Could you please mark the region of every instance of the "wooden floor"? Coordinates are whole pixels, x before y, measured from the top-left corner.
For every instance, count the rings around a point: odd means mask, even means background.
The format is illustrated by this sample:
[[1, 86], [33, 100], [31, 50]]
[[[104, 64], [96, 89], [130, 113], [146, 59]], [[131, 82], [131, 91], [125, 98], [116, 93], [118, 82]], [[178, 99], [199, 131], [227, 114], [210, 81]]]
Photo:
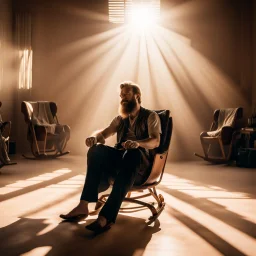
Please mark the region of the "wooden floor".
[[76, 205], [79, 199], [86, 171], [86, 158], [68, 155], [56, 160], [40, 161], [32, 161], [16, 156], [18, 165], [1, 168], [0, 183], [0, 255], [27, 255], [86, 255], [137, 256], [144, 255], [149, 256], [200, 255], [256, 255], [256, 193], [255, 189], [256, 181], [256, 170], [239, 168], [234, 166], [210, 165], [203, 161], [175, 163], [168, 163], [163, 180], [158, 190], [165, 198], [166, 206], [158, 221], [149, 226], [145, 224], [151, 213], [147, 209], [130, 212], [120, 213], [116, 223], [109, 231], [95, 237], [83, 227], [98, 216], [90, 216], [87, 220], [77, 223], [62, 222], [58, 216], [62, 213], [66, 213]]

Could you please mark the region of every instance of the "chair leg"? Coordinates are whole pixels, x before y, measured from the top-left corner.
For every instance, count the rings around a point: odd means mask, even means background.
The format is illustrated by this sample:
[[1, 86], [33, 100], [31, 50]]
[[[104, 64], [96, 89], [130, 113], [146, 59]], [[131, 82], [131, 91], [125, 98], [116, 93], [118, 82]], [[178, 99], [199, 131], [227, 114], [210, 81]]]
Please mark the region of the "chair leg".
[[[38, 145], [36, 136], [34, 128], [32, 124], [31, 123], [30, 127], [32, 134], [33, 138], [31, 144], [31, 149], [34, 156], [36, 157], [37, 154], [39, 155], [40, 154], [40, 150]], [[35, 152], [33, 147], [33, 143], [35, 143], [36, 149], [38, 153], [36, 154], [36, 152]]]
[[226, 157], [224, 149], [223, 144], [220, 138], [218, 139], [220, 147], [222, 154], [223, 159], [226, 160], [227, 160]]
[[10, 149], [9, 143], [10, 145], [10, 140], [8, 136], [7, 145], [7, 151], [9, 154], [9, 147]]
[[203, 140], [203, 139], [200, 135], [200, 139], [201, 143], [205, 156], [205, 158], [208, 158], [208, 155], [209, 145], [206, 150], [205, 146], [206, 146], [204, 141]]
[[[208, 157], [210, 149], [210, 145], [212, 144], [208, 145], [206, 145], [206, 143], [204, 141], [202, 136], [200, 134], [200, 140], [203, 151], [204, 152], [204, 156], [197, 153], [194, 153], [194, 155], [203, 159], [207, 161], [209, 157]], [[207, 148], [205, 147], [207, 146]]]
[[43, 153], [45, 156], [46, 152], [46, 145], [47, 137], [47, 133], [44, 139], [43, 149]]
[[151, 210], [152, 216], [154, 216], [158, 214], [158, 213], [157, 209], [151, 204], [135, 199], [131, 198], [125, 198], [124, 200], [125, 202], [129, 202], [139, 204], [148, 208], [149, 208], [150, 212]]
[[38, 157], [39, 155], [39, 148], [37, 142], [38, 141], [31, 141], [30, 147], [31, 145], [31, 151], [34, 156], [34, 157]]
[[235, 142], [236, 137], [239, 133], [238, 132], [234, 132], [232, 135], [232, 137], [229, 147], [228, 151], [227, 160], [229, 160], [231, 156], [232, 151], [234, 142]]
[[207, 151], [207, 157], [208, 157], [211, 149], [211, 145], [213, 144], [209, 144]]
[[[52, 159], [65, 155], [70, 153], [70, 151], [63, 152], [59, 152], [56, 147], [55, 142], [53, 145], [53, 150], [48, 150], [46, 149], [47, 141], [47, 134], [45, 131], [45, 135], [43, 141], [43, 145], [39, 145], [39, 143], [37, 139], [35, 131], [33, 126], [31, 124], [30, 128], [32, 135], [32, 140], [30, 144], [31, 148], [31, 151], [34, 157], [30, 157], [23, 154], [22, 156], [27, 159], [35, 160]], [[53, 152], [53, 154], [46, 154], [49, 152]], [[66, 140], [65, 143], [66, 145]]]
[[206, 157], [201, 155], [197, 153], [194, 153], [194, 155], [203, 159], [206, 160]]
[[65, 143], [64, 141], [62, 149], [63, 151], [66, 147], [67, 143], [67, 139], [65, 137]]
[[153, 197], [154, 197], [158, 204], [158, 207], [161, 207], [163, 202], [164, 202], [164, 199], [162, 195], [160, 193], [158, 197], [157, 192], [154, 186], [152, 189], [148, 189]]
[[[153, 189], [149, 188], [149, 193], [144, 194], [139, 196], [131, 197], [131, 192], [129, 192], [124, 200], [124, 202], [128, 202], [138, 204], [142, 206], [146, 207], [150, 210], [152, 214], [149, 218], [149, 222], [147, 222], [148, 225], [155, 221], [159, 216], [163, 210], [165, 206], [164, 197], [160, 194], [158, 195], [156, 190], [154, 186]], [[95, 206], [95, 211], [90, 212], [90, 216], [96, 214], [105, 203], [109, 194], [106, 194], [101, 196]], [[152, 205], [153, 204], [147, 203], [139, 200], [137, 199], [148, 197], [148, 196], [152, 196], [157, 202], [158, 206], [157, 208]], [[128, 207], [124, 208], [119, 209], [121, 210], [127, 209], [134, 209], [134, 207]], [[135, 207], [138, 208], [140, 207]]]
[[227, 155], [226, 159], [229, 160], [231, 156], [232, 151], [232, 147], [233, 143], [232, 142], [229, 146]]

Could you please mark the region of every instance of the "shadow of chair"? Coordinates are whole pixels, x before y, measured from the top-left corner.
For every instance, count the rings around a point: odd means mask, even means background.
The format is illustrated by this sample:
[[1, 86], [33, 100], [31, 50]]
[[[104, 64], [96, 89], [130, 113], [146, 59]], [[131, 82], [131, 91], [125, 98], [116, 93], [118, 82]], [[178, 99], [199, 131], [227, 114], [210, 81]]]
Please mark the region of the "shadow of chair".
[[[1, 154], [5, 154], [6, 156], [6, 158], [8, 158], [8, 154], [10, 146], [9, 147], [10, 142], [11, 126], [11, 121], [4, 121], [3, 122], [2, 117], [0, 113], [0, 124], [1, 140], [3, 140], [3, 144], [1, 144], [1, 147], [4, 147], [0, 150], [2, 151]], [[17, 163], [15, 162], [5, 161], [2, 159], [0, 166], [0, 168], [5, 165], [12, 165]], [[0, 102], [0, 109], [2, 106], [2, 102]], [[6, 152], [3, 152], [4, 151]]]
[[[156, 220], [159, 216], [163, 210], [165, 206], [164, 197], [156, 192], [156, 186], [161, 182], [164, 171], [167, 158], [168, 154], [168, 151], [171, 139], [173, 123], [170, 114], [170, 110], [158, 110], [154, 111], [159, 115], [161, 122], [161, 126], [162, 132], [160, 140], [160, 144], [158, 148], [151, 150], [151, 153], [154, 154], [154, 159], [151, 171], [149, 176], [145, 182], [141, 185], [137, 186], [133, 186], [131, 190], [128, 193], [124, 201], [125, 202], [135, 203], [140, 205], [139, 207], [121, 208], [120, 211], [124, 210], [148, 207], [152, 214], [149, 218], [148, 224], [150, 224]], [[101, 196], [96, 204], [95, 209], [97, 211], [102, 207], [108, 198], [109, 194], [105, 194]], [[150, 203], [138, 200], [149, 196], [153, 197], [157, 203], [157, 207]], [[132, 196], [132, 192], [145, 192], [141, 195], [137, 196]]]
[[[203, 131], [200, 135], [200, 139], [204, 154], [203, 156], [194, 152], [195, 156], [199, 157], [207, 161], [215, 163], [224, 163], [229, 161], [231, 156], [232, 150], [233, 145], [237, 134], [240, 129], [240, 125], [243, 115], [243, 108], [239, 107], [240, 108], [215, 109], [213, 117], [213, 120], [209, 131]], [[215, 153], [211, 153], [214, 145], [216, 145], [215, 149], [220, 150], [221, 155], [219, 156]]]
[[21, 104], [21, 111], [24, 115], [25, 122], [28, 126], [27, 138], [29, 142], [31, 147], [31, 151], [34, 157], [28, 157], [24, 155], [23, 156], [28, 159], [43, 159], [60, 157], [69, 153], [69, 151], [63, 152], [70, 137], [70, 127], [67, 125], [61, 125], [58, 120], [57, 115], [57, 106], [55, 102], [40, 101], [36, 102], [31, 102], [23, 101]]

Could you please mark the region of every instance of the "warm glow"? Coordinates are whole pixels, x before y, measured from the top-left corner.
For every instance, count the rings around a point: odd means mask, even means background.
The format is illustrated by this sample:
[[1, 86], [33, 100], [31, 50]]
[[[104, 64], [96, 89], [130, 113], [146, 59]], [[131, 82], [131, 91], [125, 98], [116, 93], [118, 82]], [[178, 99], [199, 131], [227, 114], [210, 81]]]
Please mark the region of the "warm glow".
[[[124, 26], [110, 26], [105, 30], [95, 30], [95, 33], [89, 33], [76, 39], [71, 40], [56, 49], [54, 55], [49, 56], [47, 62], [53, 65], [46, 70], [51, 73], [44, 83], [51, 85], [49, 95], [58, 95], [57, 102], [64, 102], [71, 95], [76, 100], [75, 104], [69, 104], [69, 112], [78, 114], [68, 116], [76, 135], [71, 138], [70, 145], [76, 155], [86, 151], [83, 138], [93, 133], [95, 130], [105, 128], [118, 113], [119, 96], [118, 84], [125, 80], [131, 80], [139, 84], [142, 90], [142, 106], [151, 109], [171, 109], [176, 129], [172, 139], [172, 153], [170, 159], [181, 159], [185, 157], [192, 156], [191, 152], [201, 151], [199, 136], [204, 124], [212, 114], [213, 110], [221, 106], [225, 107], [246, 106], [247, 102], [242, 94], [236, 90], [237, 86], [227, 75], [202, 53], [195, 48], [195, 42], [189, 27], [184, 25], [178, 9], [172, 8], [169, 14], [171, 23], [167, 22], [168, 18], [168, 13], [162, 11], [160, 20], [160, 1], [132, 1], [114, 0], [109, 2], [109, 22], [117, 24], [124, 23]], [[113, 136], [105, 142], [112, 147], [115, 143], [117, 137]], [[186, 33], [179, 34], [168, 25], [184, 29]], [[94, 108], [93, 114], [87, 109]], [[189, 135], [187, 131], [189, 126], [191, 130]], [[181, 117], [186, 113], [186, 119]], [[156, 21], [161, 24], [152, 24]], [[146, 26], [150, 29], [141, 29]], [[130, 26], [129, 21], [135, 25]], [[189, 143], [193, 139], [194, 143]], [[65, 108], [64, 104], [61, 108]]]
[[[239, 192], [231, 192], [219, 187], [215, 189], [211, 186], [190, 180], [184, 179], [177, 176], [165, 173], [161, 184], [163, 190], [157, 190], [164, 196], [167, 207], [165, 209], [173, 215], [173, 209], [179, 212], [179, 216], [186, 216], [209, 230], [208, 232], [215, 234], [241, 252], [246, 255], [255, 255], [256, 246], [255, 239], [231, 225], [222, 219], [217, 217], [209, 212], [203, 210], [196, 202], [200, 202], [200, 206], [210, 204], [214, 209], [214, 204], [209, 203], [212, 201], [216, 204], [216, 209], [225, 209], [234, 210], [234, 213], [240, 214], [241, 218], [245, 218], [254, 223], [255, 217], [253, 219], [253, 211], [248, 208], [253, 206], [255, 202], [255, 199], [250, 199], [248, 194]], [[174, 196], [177, 191], [182, 192], [185, 198], [188, 196], [192, 196], [198, 200], [181, 200], [178, 196]], [[244, 199], [251, 201], [246, 203], [248, 209], [244, 209]], [[225, 208], [219, 208], [218, 203]], [[204, 201], [200, 200], [204, 197]], [[194, 193], [190, 192], [194, 191]]]
[[109, 0], [109, 21], [112, 23], [131, 23], [137, 27], [135, 28], [147, 27], [151, 24], [155, 23], [159, 20], [160, 14], [160, 0], [143, 1], [129, 0], [125, 1], [121, 0]]
[[141, 5], [143, 6], [138, 6], [133, 8], [131, 15], [131, 24], [136, 27], [141, 28], [146, 28], [156, 23], [158, 19], [157, 14], [154, 9], [149, 6], [145, 6]]

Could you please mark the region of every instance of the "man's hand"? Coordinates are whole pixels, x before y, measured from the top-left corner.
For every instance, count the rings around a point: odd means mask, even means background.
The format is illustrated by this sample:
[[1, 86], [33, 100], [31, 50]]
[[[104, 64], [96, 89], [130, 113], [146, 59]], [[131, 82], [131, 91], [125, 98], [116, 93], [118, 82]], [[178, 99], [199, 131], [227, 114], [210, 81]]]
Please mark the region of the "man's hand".
[[97, 138], [93, 136], [94, 137], [90, 137], [86, 138], [85, 143], [88, 147], [92, 147], [93, 145], [97, 144]]
[[126, 149], [134, 149], [139, 147], [141, 145], [136, 141], [128, 140], [124, 142], [123, 141], [122, 146]]

